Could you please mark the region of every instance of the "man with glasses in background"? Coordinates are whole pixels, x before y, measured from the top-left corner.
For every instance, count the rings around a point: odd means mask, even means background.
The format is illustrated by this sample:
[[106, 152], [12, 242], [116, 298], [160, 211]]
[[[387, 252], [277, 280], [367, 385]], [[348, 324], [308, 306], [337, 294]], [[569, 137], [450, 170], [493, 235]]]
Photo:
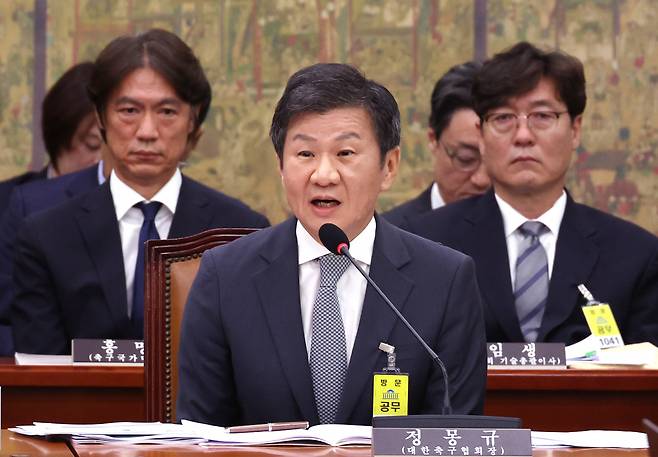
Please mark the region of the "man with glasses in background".
[[416, 198], [404, 203], [384, 214], [389, 221], [403, 228], [414, 218], [429, 211], [461, 199], [481, 194], [490, 187], [490, 181], [481, 162], [479, 147], [479, 131], [477, 127], [478, 117], [473, 109], [472, 86], [476, 74], [482, 65], [476, 62], [468, 62], [453, 67], [437, 81], [431, 96], [431, 112], [428, 131], [429, 148], [434, 158], [434, 182]]
[[541, 341], [573, 343], [590, 335], [581, 306], [586, 304], [577, 287], [583, 283], [597, 299], [610, 304], [625, 343], [648, 341], [658, 345], [658, 238], [637, 226], [574, 201], [565, 189], [565, 178], [575, 148], [579, 145], [586, 98], [583, 66], [579, 60], [561, 52], [545, 52], [528, 43], [522, 42], [488, 60], [475, 78], [473, 94], [481, 135], [482, 158], [494, 189], [481, 196], [467, 199], [415, 219], [409, 228], [413, 232], [464, 252], [475, 259], [479, 285], [483, 298], [488, 341]]

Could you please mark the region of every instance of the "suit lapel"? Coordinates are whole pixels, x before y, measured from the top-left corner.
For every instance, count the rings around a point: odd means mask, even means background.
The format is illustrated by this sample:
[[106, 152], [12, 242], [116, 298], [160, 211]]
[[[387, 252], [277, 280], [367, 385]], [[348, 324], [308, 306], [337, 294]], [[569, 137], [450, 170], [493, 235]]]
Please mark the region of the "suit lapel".
[[466, 220], [473, 227], [472, 236], [468, 236], [468, 241], [458, 246], [466, 253], [473, 257], [476, 265], [478, 281], [488, 313], [488, 317], [497, 321], [507, 336], [509, 341], [523, 341], [514, 303], [513, 292], [509, 270], [509, 261], [502, 218], [493, 191], [489, 191], [479, 201], [473, 213], [466, 216]]
[[302, 323], [300, 300], [297, 246], [295, 231], [296, 219], [290, 219], [272, 229], [272, 237], [261, 255], [267, 263], [266, 267], [254, 276], [264, 315], [274, 340], [274, 345], [279, 356], [281, 365], [303, 417], [309, 418], [312, 423], [319, 422], [313, 389]]
[[587, 285], [587, 281], [591, 274], [599, 258], [599, 249], [592, 239], [596, 233], [596, 227], [591, 225], [581, 217], [581, 213], [571, 197], [567, 194], [567, 202], [557, 241], [553, 270], [550, 282], [548, 299], [545, 313], [538, 338], [542, 340], [547, 334], [569, 318], [578, 304], [580, 296], [576, 286], [582, 283]]
[[120, 236], [115, 210], [108, 181], [102, 186], [95, 188], [82, 198], [80, 206], [75, 214], [76, 220], [82, 234], [87, 251], [96, 269], [96, 273], [100, 282], [106, 298], [108, 307], [115, 322], [121, 322], [127, 320], [127, 297], [124, 266]]
[[[381, 370], [384, 366], [377, 366], [376, 361], [380, 358], [379, 343], [388, 341], [392, 330], [397, 322], [397, 317], [388, 307], [373, 288], [369, 285], [366, 292], [358, 330], [348, 369], [343, 395], [336, 419], [338, 423], [346, 423], [360, 398], [367, 389], [366, 384], [372, 381], [372, 372]], [[402, 313], [414, 283], [399, 271], [401, 267], [408, 263], [411, 259], [406, 247], [393, 227], [382, 218], [377, 217], [377, 228], [370, 270], [370, 275], [392, 302]]]
[[204, 210], [209, 204], [208, 198], [195, 188], [195, 183], [183, 175], [180, 192], [168, 238], [177, 238], [196, 234], [208, 229], [213, 215], [211, 211]]

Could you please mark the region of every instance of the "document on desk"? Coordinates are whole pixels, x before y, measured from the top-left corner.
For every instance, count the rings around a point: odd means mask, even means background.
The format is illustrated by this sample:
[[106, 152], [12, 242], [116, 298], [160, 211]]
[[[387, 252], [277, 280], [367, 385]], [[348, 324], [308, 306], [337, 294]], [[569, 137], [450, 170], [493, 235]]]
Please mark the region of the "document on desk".
[[148, 423], [122, 422], [98, 424], [63, 424], [35, 422], [33, 425], [19, 426], [9, 430], [23, 435], [56, 439], [72, 439], [80, 443], [96, 443], [119, 442], [146, 444], [170, 444], [174, 443], [185, 444], [196, 444], [206, 440], [194, 435], [189, 435], [190, 431], [183, 428], [181, 424]]
[[626, 431], [594, 430], [587, 431], [565, 432], [553, 432], [531, 431], [532, 448], [558, 447], [571, 446], [569, 447], [603, 448], [644, 449], [648, 448], [648, 441], [646, 433]]
[[372, 430], [371, 426], [361, 426], [332, 424], [320, 425], [305, 429], [236, 433], [229, 433], [227, 428], [186, 421], [181, 424], [120, 422], [100, 424], [61, 424], [36, 422], [32, 425], [14, 427], [9, 430], [24, 435], [66, 440], [72, 439], [81, 444], [117, 442], [136, 444], [201, 444], [211, 446], [235, 446], [277, 444], [303, 445], [324, 444], [333, 446], [352, 445], [371, 445]]
[[203, 445], [208, 446], [261, 445], [285, 443], [287, 445], [328, 445], [333, 446], [356, 445], [370, 445], [372, 438], [372, 427], [366, 426], [335, 424], [325, 424], [313, 426], [307, 429], [300, 429], [236, 433], [229, 433], [225, 428], [183, 420], [182, 423], [184, 427], [207, 440]]

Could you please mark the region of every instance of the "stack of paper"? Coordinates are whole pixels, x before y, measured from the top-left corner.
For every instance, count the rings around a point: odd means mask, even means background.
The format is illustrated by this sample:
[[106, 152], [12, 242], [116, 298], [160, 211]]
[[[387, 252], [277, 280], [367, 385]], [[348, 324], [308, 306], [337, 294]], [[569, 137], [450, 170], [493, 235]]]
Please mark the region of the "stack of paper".
[[636, 368], [654, 369], [658, 368], [658, 348], [652, 344], [647, 342], [627, 345], [613, 348], [603, 349], [598, 349], [598, 343], [595, 337], [591, 335], [586, 338], [578, 342], [566, 347], [566, 355], [569, 368], [591, 369], [602, 368]]
[[301, 429], [266, 432], [229, 433], [226, 428], [186, 421], [182, 424], [144, 423], [127, 422], [83, 425], [72, 424], [34, 423], [33, 425], [11, 428], [10, 431], [25, 435], [53, 438], [72, 439], [79, 443], [97, 443], [120, 442], [136, 444], [202, 444], [210, 446], [249, 446], [284, 443], [293, 445], [298, 444], [322, 444], [334, 446], [353, 445], [371, 445], [372, 428], [368, 426], [330, 424], [314, 426], [306, 430]]
[[639, 432], [601, 430], [592, 430], [588, 431], [568, 432], [548, 432], [532, 431], [531, 434], [533, 448], [552, 447], [562, 447], [566, 446], [590, 448], [614, 448], [637, 449], [644, 449], [648, 448], [648, 444], [647, 435]]
[[370, 445], [372, 437], [372, 427], [364, 426], [337, 424], [326, 424], [313, 426], [308, 429], [300, 429], [265, 432], [235, 433], [228, 433], [222, 428], [194, 422], [183, 420], [183, 425], [186, 429], [195, 430], [196, 434], [207, 439], [206, 446], [278, 444], [282, 443], [291, 444], [324, 444], [332, 446], [357, 445]]

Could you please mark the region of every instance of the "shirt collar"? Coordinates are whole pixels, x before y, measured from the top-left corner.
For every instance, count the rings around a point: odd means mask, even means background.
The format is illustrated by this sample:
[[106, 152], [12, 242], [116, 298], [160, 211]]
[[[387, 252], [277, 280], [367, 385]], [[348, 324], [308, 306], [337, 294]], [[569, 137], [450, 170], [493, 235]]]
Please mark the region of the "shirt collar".
[[[371, 261], [376, 231], [376, 221], [374, 215], [368, 224], [361, 233], [350, 242], [350, 252], [353, 257], [360, 262], [366, 265], [370, 265]], [[312, 237], [298, 220], [296, 226], [296, 232], [298, 247], [298, 260], [299, 266], [303, 264], [330, 253], [326, 248]]]
[[434, 182], [431, 189], [431, 195], [430, 193], [431, 203], [431, 207], [432, 209], [436, 209], [445, 205], [445, 202], [442, 197], [437, 183], [435, 182]]
[[99, 185], [102, 185], [105, 181], [103, 160], [98, 161], [97, 172], [97, 177]]
[[[555, 202], [551, 208], [534, 220], [541, 222], [550, 230], [553, 235], [557, 236], [566, 207], [566, 192], [563, 190], [560, 196]], [[503, 220], [504, 230], [506, 238], [516, 231], [522, 224], [529, 220], [496, 194], [495, 195], [496, 200], [500, 209]]]
[[[110, 175], [109, 182], [111, 192], [116, 212], [117, 220], [121, 220], [130, 209], [136, 204], [145, 200], [142, 196], [120, 179], [113, 170]], [[180, 170], [176, 169], [175, 173], [169, 180], [148, 202], [156, 201], [161, 203], [174, 215], [182, 183], [182, 176]]]

